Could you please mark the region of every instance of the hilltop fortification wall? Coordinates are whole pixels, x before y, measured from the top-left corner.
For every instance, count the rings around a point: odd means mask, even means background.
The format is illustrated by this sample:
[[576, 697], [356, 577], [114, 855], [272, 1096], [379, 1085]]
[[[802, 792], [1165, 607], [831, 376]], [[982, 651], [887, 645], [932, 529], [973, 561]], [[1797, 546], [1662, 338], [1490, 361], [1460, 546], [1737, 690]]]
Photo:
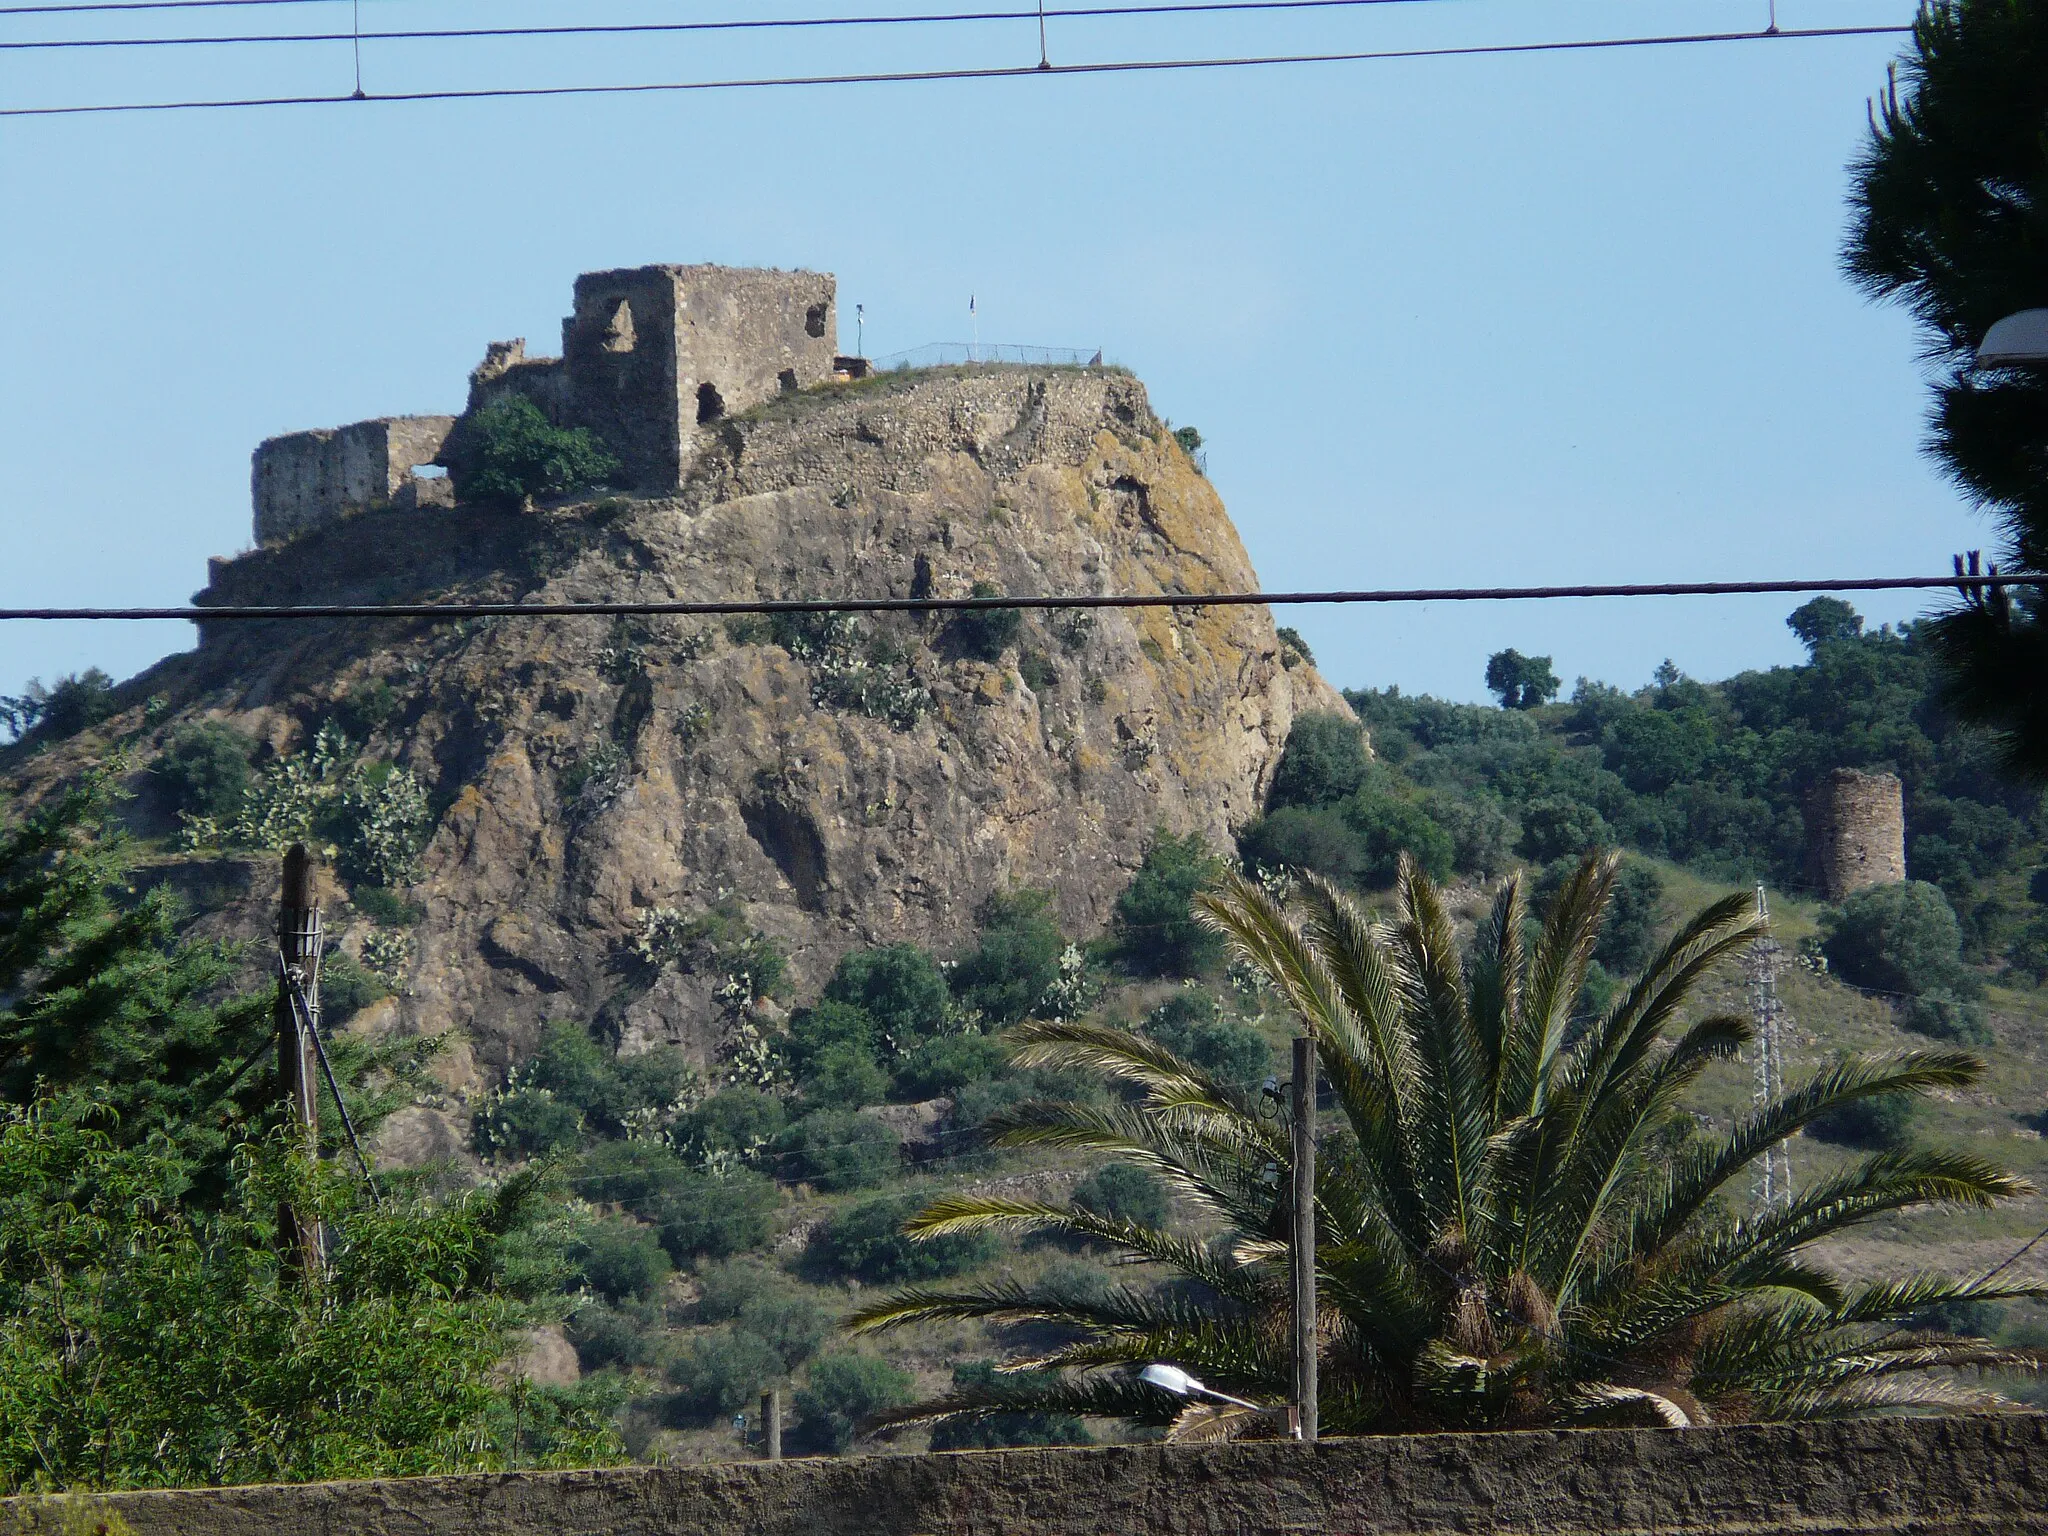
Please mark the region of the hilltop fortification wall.
[[[493, 342], [470, 379], [468, 413], [513, 392], [530, 398], [555, 425], [592, 430], [622, 462], [621, 486], [654, 496], [678, 492], [704, 429], [728, 416], [833, 378], [836, 348], [836, 280], [829, 274], [693, 265], [659, 265], [584, 274], [576, 280], [573, 312], [563, 320], [561, 357], [528, 357], [524, 339]], [[252, 492], [256, 543], [273, 546], [345, 516], [375, 508], [453, 505], [446, 480], [421, 478], [415, 468], [437, 463], [457, 418], [426, 416], [370, 420], [335, 429], [294, 433], [265, 441], [253, 455]]]
[[252, 463], [252, 498], [255, 542], [265, 546], [277, 545], [341, 516], [373, 509], [452, 505], [452, 492], [445, 478], [422, 478], [414, 470], [433, 464], [456, 419], [449, 415], [374, 419], [331, 430], [303, 431], [266, 440], [255, 451]]
[[1902, 786], [1899, 777], [1888, 773], [1868, 774], [1850, 769], [1836, 769], [1817, 786], [1808, 803], [1808, 841], [1812, 880], [1829, 900], [1838, 900], [1852, 891], [1875, 885], [1903, 882], [1907, 877]]
[[808, 1460], [668, 1469], [535, 1473], [114, 1495], [105, 1501], [143, 1536], [662, 1536], [1095, 1536], [1265, 1536], [1269, 1533], [1498, 1536], [2008, 1536], [2048, 1531], [2048, 1420], [2033, 1417], [1893, 1419], [1713, 1429], [1462, 1434], [1186, 1447], [1138, 1446]]

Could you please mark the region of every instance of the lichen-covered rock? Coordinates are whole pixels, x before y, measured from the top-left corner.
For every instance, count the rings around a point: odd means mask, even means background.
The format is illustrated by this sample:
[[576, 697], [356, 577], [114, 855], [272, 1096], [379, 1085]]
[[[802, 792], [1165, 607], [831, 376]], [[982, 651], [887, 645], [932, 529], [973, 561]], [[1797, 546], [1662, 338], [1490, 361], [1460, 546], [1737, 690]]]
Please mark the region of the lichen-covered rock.
[[[1263, 607], [1026, 613], [1015, 621], [876, 614], [851, 620], [578, 619], [211, 626], [202, 646], [128, 685], [135, 706], [105, 729], [134, 731], [145, 759], [180, 721], [211, 712], [279, 751], [300, 750], [330, 715], [355, 723], [364, 752], [403, 765], [427, 788], [436, 817], [412, 895], [423, 906], [396, 1002], [364, 1016], [382, 1030], [454, 1033], [438, 1069], [452, 1090], [494, 1086], [554, 1017], [598, 1022], [631, 1049], [671, 1040], [708, 1066], [767, 1028], [731, 936], [757, 930], [789, 954], [794, 994], [806, 998], [847, 947], [908, 938], [946, 952], [967, 939], [981, 901], [1008, 886], [1047, 888], [1069, 933], [1098, 932], [1157, 828], [1200, 833], [1220, 850], [1258, 808], [1295, 714], [1346, 707], [1312, 668], [1283, 653]], [[1213, 592], [1253, 590], [1257, 578], [1215, 492], [1152, 414], [1137, 380], [1101, 370], [980, 369], [905, 375], [790, 397], [720, 426], [676, 499], [575, 504], [538, 513], [373, 513], [216, 567], [205, 601], [728, 599], [895, 595]], [[215, 926], [260, 934], [274, 886], [259, 867]], [[81, 739], [19, 768], [31, 782], [71, 771], [95, 743]], [[222, 887], [202, 867], [172, 871], [195, 893]], [[370, 929], [335, 906], [347, 946]], [[408, 1139], [438, 1148], [446, 1134], [423, 1122]], [[726, 939], [702, 937], [715, 907]]]

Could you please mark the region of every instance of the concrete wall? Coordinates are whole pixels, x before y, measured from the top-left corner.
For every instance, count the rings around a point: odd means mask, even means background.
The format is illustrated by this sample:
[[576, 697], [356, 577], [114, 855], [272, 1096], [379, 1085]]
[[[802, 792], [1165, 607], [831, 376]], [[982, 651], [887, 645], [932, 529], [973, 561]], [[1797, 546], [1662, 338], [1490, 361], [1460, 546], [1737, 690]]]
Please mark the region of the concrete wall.
[[[1808, 1426], [1748, 1426], [1680, 1431], [1548, 1432], [1344, 1440], [1303, 1447], [1281, 1444], [992, 1452], [570, 1473], [538, 1473], [111, 1496], [107, 1501], [142, 1536], [664, 1536], [1258, 1536], [1274, 1533], [1548, 1536], [1850, 1536], [1855, 1533], [1963, 1536], [2048, 1532], [2048, 1418], [1877, 1419]], [[35, 1518], [26, 1501], [16, 1502], [17, 1522]]]
[[275, 545], [339, 516], [377, 506], [418, 504], [446, 499], [445, 486], [414, 480], [413, 468], [431, 463], [455, 422], [451, 416], [381, 418], [330, 430], [307, 431], [265, 440], [253, 454], [251, 484], [255, 541], [263, 545]]
[[1807, 809], [1808, 839], [1812, 878], [1829, 900], [1838, 900], [1853, 891], [1872, 885], [1903, 882], [1907, 877], [1902, 786], [1897, 776], [1837, 769], [1811, 795]]

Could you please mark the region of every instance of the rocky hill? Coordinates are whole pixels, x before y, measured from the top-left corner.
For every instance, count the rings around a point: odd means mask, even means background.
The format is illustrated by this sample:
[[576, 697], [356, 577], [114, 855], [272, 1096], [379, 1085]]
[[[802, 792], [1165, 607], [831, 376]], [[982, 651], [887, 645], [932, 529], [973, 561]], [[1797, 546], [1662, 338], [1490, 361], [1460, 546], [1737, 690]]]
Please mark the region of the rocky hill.
[[[319, 797], [353, 796], [371, 846], [419, 851], [342, 859], [329, 922], [351, 955], [366, 945], [400, 983], [357, 1027], [452, 1035], [437, 1071], [458, 1092], [490, 1087], [531, 1048], [546, 1020], [580, 1019], [632, 1051], [666, 1040], [707, 1068], [774, 1012], [743, 958], [764, 939], [789, 960], [786, 996], [805, 997], [849, 947], [909, 938], [944, 954], [964, 940], [984, 899], [1013, 886], [1046, 889], [1066, 933], [1098, 932], [1156, 828], [1200, 833], [1220, 850], [1258, 810], [1296, 713], [1349, 710], [1306, 660], [1281, 645], [1263, 608], [953, 618], [616, 622], [600, 619], [208, 626], [200, 645], [123, 686], [119, 712], [88, 733], [17, 757], [7, 774], [31, 793], [126, 739], [141, 831], [158, 839], [154, 870], [186, 888], [221, 932], [264, 933], [277, 878], [262, 845], [303, 829]], [[583, 500], [521, 513], [472, 509], [373, 512], [215, 565], [201, 603], [475, 599], [768, 598], [833, 595], [1209, 591], [1254, 588], [1258, 581], [1220, 500], [1127, 375], [1113, 370], [979, 368], [909, 373], [805, 391], [719, 424], [674, 498]], [[158, 753], [204, 719], [258, 742], [256, 788], [237, 828], [179, 827], [150, 768]], [[452, 1148], [460, 1126], [413, 1123], [418, 1151]], [[637, 957], [663, 943], [701, 962], [650, 968]], [[421, 914], [408, 930], [378, 925], [408, 903]], [[351, 889], [384, 883], [397, 890], [350, 906]]]

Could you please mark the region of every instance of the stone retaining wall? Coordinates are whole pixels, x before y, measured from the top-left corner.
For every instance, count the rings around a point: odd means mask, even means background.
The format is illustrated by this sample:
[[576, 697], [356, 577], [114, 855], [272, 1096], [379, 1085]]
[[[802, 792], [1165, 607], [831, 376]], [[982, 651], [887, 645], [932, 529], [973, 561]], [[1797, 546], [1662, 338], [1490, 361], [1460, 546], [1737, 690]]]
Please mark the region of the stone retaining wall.
[[[1309, 1447], [1276, 1444], [1015, 1451], [561, 1473], [532, 1473], [116, 1495], [104, 1501], [142, 1536], [664, 1536], [1217, 1536], [1504, 1533], [1520, 1536], [1848, 1536], [1879, 1532], [1947, 1536], [2048, 1532], [2048, 1418], [1878, 1419], [1809, 1426], [1748, 1426], [1680, 1431], [1579, 1431], [1342, 1440]], [[37, 1530], [35, 1507], [17, 1500], [11, 1512]]]

